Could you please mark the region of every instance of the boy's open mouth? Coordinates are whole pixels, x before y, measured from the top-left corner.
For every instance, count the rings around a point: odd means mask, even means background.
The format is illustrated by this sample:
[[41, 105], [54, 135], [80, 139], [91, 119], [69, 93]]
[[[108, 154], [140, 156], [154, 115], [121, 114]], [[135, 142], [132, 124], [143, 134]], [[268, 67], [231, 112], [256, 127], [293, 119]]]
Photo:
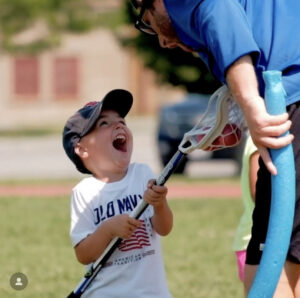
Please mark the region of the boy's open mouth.
[[126, 139], [125, 135], [124, 135], [118, 134], [120, 135], [117, 135], [113, 142], [113, 146], [116, 150], [120, 151], [125, 152], [127, 151], [126, 140]]

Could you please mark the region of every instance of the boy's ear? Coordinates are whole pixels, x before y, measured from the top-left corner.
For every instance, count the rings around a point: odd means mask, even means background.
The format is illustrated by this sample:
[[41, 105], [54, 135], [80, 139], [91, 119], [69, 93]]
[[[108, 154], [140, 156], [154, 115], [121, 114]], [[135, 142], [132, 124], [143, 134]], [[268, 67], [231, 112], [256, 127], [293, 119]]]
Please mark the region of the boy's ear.
[[82, 159], [86, 158], [88, 155], [88, 153], [85, 147], [79, 142], [75, 145], [74, 151], [75, 153], [76, 154]]

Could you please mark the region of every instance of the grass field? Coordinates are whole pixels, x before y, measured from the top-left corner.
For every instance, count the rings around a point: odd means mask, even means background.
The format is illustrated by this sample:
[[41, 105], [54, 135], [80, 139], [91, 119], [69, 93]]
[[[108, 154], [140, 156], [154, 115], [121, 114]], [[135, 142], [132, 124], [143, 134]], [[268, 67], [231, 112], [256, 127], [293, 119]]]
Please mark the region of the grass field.
[[[0, 265], [0, 297], [48, 298], [66, 297], [81, 279], [84, 272], [83, 267], [77, 263], [70, 242], [68, 234], [69, 226], [69, 197], [41, 198], [6, 197], [0, 199], [0, 222], [1, 226], [0, 235], [1, 244]], [[175, 216], [175, 225], [171, 234], [163, 239], [163, 248], [169, 286], [174, 298], [228, 298], [243, 297], [242, 287], [237, 277], [235, 259], [231, 248], [236, 226], [241, 212], [241, 202], [235, 199], [213, 199], [193, 200], [183, 199], [169, 201]], [[17, 291], [11, 288], [9, 282], [11, 275], [17, 272], [22, 272], [28, 277], [29, 283], [25, 290]]]

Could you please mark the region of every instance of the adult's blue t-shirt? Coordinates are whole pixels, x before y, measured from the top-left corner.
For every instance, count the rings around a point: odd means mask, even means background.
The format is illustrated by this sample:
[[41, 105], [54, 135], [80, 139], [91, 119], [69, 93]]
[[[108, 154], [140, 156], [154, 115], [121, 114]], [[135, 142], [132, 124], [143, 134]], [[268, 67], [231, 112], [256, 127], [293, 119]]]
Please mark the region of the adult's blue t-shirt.
[[164, 0], [167, 11], [178, 36], [183, 43], [195, 49], [211, 71], [221, 82], [226, 83], [226, 72], [229, 66], [241, 57], [248, 54], [252, 56], [259, 82], [260, 92], [263, 96], [264, 84], [262, 72], [266, 70], [278, 70], [282, 72], [284, 87], [287, 93], [287, 105], [300, 100], [300, 0]]

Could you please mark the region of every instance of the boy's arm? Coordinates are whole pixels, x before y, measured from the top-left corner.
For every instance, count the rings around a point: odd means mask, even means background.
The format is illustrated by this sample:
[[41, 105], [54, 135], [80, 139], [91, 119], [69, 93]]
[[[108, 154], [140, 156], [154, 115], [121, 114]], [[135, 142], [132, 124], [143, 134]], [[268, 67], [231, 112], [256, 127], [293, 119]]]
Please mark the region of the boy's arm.
[[152, 225], [156, 232], [162, 236], [168, 235], [173, 227], [173, 214], [169, 206], [166, 198], [167, 190], [166, 186], [159, 186], [154, 184], [154, 180], [150, 180], [148, 184], [147, 189], [144, 194], [144, 199], [148, 204], [153, 206], [154, 211], [154, 215], [151, 219]]
[[125, 239], [130, 238], [135, 229], [141, 226], [142, 223], [140, 221], [130, 217], [126, 214], [122, 214], [114, 217], [104, 222], [99, 227], [94, 233], [89, 235], [75, 246], [75, 250], [76, 256], [79, 262], [86, 265], [91, 263], [95, 261], [101, 255], [108, 245], [113, 238], [118, 237]]
[[152, 224], [154, 228], [157, 232], [159, 234], [162, 236], [166, 236], [167, 235], [171, 232], [173, 225], [173, 215], [171, 210], [169, 207], [167, 202], [166, 201], [159, 207], [154, 207], [154, 215], [151, 219]]

